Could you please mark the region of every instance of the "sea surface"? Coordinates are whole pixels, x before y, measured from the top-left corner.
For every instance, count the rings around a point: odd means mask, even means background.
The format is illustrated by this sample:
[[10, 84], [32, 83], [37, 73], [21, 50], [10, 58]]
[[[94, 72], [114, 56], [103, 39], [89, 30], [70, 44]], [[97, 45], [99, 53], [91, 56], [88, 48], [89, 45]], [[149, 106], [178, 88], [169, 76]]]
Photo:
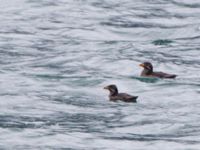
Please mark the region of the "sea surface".
[[[0, 150], [7, 150], [118, 150], [200, 150], [200, 1], [196, 0], [1, 0], [0, 9]], [[141, 69], [138, 65], [145, 61], [151, 61], [156, 71], [161, 71], [179, 75], [175, 80], [140, 78]], [[108, 92], [102, 88], [110, 84], [116, 84], [120, 92], [124, 92], [138, 96], [138, 103], [110, 102], [108, 98]]]

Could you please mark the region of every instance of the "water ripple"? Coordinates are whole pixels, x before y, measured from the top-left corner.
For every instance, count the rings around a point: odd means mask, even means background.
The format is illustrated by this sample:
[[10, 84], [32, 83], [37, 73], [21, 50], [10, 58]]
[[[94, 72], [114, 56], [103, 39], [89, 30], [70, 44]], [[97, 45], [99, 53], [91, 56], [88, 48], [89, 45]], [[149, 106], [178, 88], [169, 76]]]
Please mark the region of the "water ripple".
[[[42, 0], [16, 0], [12, 1], [8, 0], [1, 3], [0, 10], [1, 15], [0, 44], [0, 89], [0, 134], [0, 149], [69, 149], [73, 150], [92, 149], [103, 149], [132, 150], [133, 148], [142, 150], [147, 149], [151, 150], [158, 149], [166, 150], [171, 149], [199, 149], [199, 116], [200, 58], [199, 45], [200, 3], [196, 1], [164, 0], [123, 0], [105, 0], [101, 1], [77, 0], [60, 0], [56, 1]], [[125, 92], [139, 96], [137, 104], [129, 104], [121, 102], [109, 102], [108, 92], [102, 88], [110, 84], [116, 84], [120, 92]], [[155, 71], [168, 72], [179, 75], [175, 80], [143, 78], [139, 76], [142, 70], [138, 65], [146, 60], [153, 63]]]

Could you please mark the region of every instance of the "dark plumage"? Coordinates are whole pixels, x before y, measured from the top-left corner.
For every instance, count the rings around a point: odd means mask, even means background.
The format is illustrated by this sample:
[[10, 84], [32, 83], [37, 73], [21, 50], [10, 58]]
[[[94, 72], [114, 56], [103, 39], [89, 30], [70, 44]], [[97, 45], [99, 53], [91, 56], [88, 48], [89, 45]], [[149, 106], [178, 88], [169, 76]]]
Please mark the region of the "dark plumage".
[[141, 76], [147, 77], [151, 77], [164, 78], [176, 78], [177, 75], [164, 73], [162, 72], [154, 72], [153, 69], [153, 65], [149, 62], [145, 62], [139, 65], [144, 68], [141, 74]]
[[109, 85], [103, 88], [106, 89], [110, 91], [109, 97], [110, 101], [115, 101], [120, 100], [126, 102], [135, 102], [136, 104], [136, 98], [137, 100], [138, 96], [132, 96], [128, 94], [124, 93], [118, 93], [118, 89], [117, 89], [116, 85]]

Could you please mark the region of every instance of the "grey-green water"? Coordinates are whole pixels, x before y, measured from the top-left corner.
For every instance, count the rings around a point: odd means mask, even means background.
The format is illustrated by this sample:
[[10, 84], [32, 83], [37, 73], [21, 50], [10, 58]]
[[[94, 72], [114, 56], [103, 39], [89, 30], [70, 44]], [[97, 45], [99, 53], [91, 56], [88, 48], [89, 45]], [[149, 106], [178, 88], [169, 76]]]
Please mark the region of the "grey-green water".
[[[2, 0], [0, 7], [0, 117], [0, 149], [61, 149], [86, 150], [90, 149], [121, 150], [130, 150], [134, 149], [141, 150], [190, 150], [198, 150], [200, 146], [200, 70], [200, 45], [200, 1], [193, 1], [179, 0], [83, 0]], [[166, 80], [139, 78], [141, 69], [138, 65], [144, 61], [150, 61], [154, 64], [155, 70], [178, 74], [178, 78], [174, 80]], [[109, 84], [116, 84], [121, 92], [125, 92], [139, 96], [138, 103], [134, 104], [120, 102], [114, 103], [108, 101], [108, 92], [102, 88]]]

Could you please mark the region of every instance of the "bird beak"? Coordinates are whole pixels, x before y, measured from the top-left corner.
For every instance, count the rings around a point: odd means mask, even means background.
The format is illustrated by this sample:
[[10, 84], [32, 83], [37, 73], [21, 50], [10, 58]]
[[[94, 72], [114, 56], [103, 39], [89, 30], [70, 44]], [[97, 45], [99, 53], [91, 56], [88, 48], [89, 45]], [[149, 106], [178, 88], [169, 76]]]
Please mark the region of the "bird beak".
[[102, 88], [104, 89], [108, 89], [107, 85], [106, 87]]
[[144, 68], [146, 66], [144, 64], [140, 64], [139, 66]]

